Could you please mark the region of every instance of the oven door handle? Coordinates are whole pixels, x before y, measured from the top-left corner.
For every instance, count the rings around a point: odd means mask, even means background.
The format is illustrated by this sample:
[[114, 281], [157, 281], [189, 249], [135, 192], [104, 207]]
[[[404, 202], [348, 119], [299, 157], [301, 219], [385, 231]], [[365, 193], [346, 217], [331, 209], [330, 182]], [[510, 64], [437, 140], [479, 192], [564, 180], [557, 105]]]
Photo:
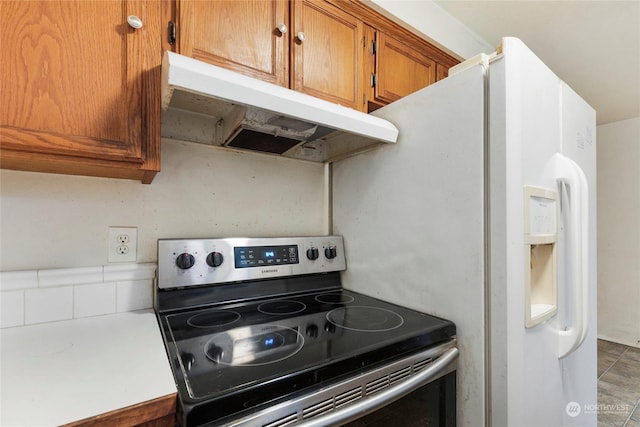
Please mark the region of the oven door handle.
[[453, 347], [445, 352], [439, 357], [427, 368], [398, 385], [348, 406], [340, 410], [331, 412], [303, 422], [294, 424], [299, 427], [323, 427], [339, 425], [355, 420], [375, 411], [403, 397], [439, 377], [443, 372], [447, 372], [456, 361], [459, 354], [457, 347]]

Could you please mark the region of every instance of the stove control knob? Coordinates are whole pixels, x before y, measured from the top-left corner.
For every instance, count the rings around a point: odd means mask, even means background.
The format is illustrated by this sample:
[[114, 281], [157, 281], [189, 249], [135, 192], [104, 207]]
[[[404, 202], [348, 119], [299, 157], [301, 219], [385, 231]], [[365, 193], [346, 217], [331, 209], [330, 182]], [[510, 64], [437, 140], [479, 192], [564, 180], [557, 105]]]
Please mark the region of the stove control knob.
[[317, 338], [318, 336], [319, 329], [317, 325], [313, 324], [309, 324], [311, 325], [308, 325], [305, 332], [306, 332], [306, 335], [312, 338]]
[[224, 350], [220, 347], [215, 345], [208, 349], [206, 353], [210, 360], [215, 363], [220, 363], [224, 356]]
[[190, 268], [195, 264], [195, 260], [194, 256], [186, 252], [181, 254], [176, 258], [176, 266], [180, 268], [181, 269], [186, 270]]
[[330, 322], [328, 321], [326, 321], [324, 326], [324, 330], [329, 333], [335, 333], [336, 329], [336, 326]]
[[196, 362], [195, 357], [193, 354], [186, 352], [180, 354], [180, 357], [182, 361], [182, 364], [187, 372], [191, 370], [191, 369], [195, 363]]
[[211, 267], [219, 267], [223, 262], [224, 258], [221, 252], [212, 252], [210, 253], [209, 253], [206, 259], [206, 263]]
[[327, 259], [331, 259], [336, 258], [337, 254], [337, 250], [335, 246], [327, 246], [329, 247], [325, 248], [325, 256]]
[[307, 248], [306, 254], [308, 259], [311, 260], [317, 260], [319, 256], [319, 251], [317, 247], [312, 247], [308, 249]]

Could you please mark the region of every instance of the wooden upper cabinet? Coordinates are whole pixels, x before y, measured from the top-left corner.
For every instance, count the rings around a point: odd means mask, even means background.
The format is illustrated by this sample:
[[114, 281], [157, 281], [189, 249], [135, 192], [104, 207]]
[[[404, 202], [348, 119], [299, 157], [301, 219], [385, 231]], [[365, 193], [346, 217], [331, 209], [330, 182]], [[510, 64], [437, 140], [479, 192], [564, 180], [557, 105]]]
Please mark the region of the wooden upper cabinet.
[[[176, 43], [173, 48], [177, 53], [210, 63], [348, 107], [367, 112], [401, 98], [446, 76], [446, 71], [456, 60], [369, 8], [358, 0], [174, 0], [166, 1], [175, 9], [170, 12], [170, 19], [176, 19]], [[370, 53], [370, 42], [377, 38], [377, 53]], [[376, 86], [370, 85], [372, 74], [376, 74]]]
[[362, 109], [362, 87], [361, 72], [363, 57], [362, 53], [363, 23], [359, 20], [328, 3], [316, 0], [293, 0], [291, 45], [292, 57], [292, 89], [355, 109]]
[[363, 23], [332, 5], [321, 0], [176, 0], [176, 49], [177, 53], [220, 66], [257, 78], [353, 108], [360, 108], [362, 89], [358, 73], [362, 57], [360, 47]]
[[437, 64], [436, 69], [436, 81], [439, 81], [449, 76], [448, 75], [449, 68], [441, 64]]
[[[0, 35], [2, 42], [0, 69], [0, 136], [2, 168], [137, 179], [149, 183], [160, 167], [159, 142], [159, 65], [161, 60], [160, 41], [160, 14], [153, 1], [45, 1], [1, 1], [0, 6]], [[136, 15], [142, 20], [143, 28], [135, 29], [126, 23], [128, 15]]]
[[237, 71], [243, 74], [286, 87], [289, 87], [289, 0], [214, 0], [210, 1], [194, 0], [176, 0], [177, 53]]
[[390, 103], [410, 94], [435, 82], [436, 78], [436, 62], [417, 51], [412, 47], [381, 32], [376, 32], [375, 54], [374, 101], [382, 103]]

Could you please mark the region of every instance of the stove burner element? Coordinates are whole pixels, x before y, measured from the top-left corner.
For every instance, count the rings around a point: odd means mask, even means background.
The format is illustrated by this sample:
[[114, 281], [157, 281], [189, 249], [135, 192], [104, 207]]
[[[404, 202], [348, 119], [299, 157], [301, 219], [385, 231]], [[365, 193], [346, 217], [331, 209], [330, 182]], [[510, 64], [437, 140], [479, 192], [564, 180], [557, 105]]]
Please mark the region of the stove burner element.
[[187, 324], [193, 327], [200, 328], [208, 328], [225, 326], [233, 323], [241, 318], [240, 314], [234, 311], [212, 310], [194, 315], [187, 320]]
[[239, 366], [258, 366], [278, 362], [292, 356], [302, 349], [304, 342], [304, 338], [297, 330], [278, 325], [267, 324], [237, 328], [215, 335], [206, 343], [204, 351], [207, 358], [216, 364]]
[[403, 317], [392, 311], [381, 308], [365, 306], [352, 306], [350, 307], [343, 307], [334, 309], [327, 313], [326, 317], [328, 321], [337, 326], [346, 329], [364, 332], [379, 332], [392, 330], [401, 326], [404, 322]]
[[315, 296], [315, 300], [322, 303], [337, 304], [344, 304], [353, 302], [354, 298], [352, 296], [339, 293], [325, 293]]
[[306, 305], [301, 302], [289, 300], [278, 300], [274, 301], [271, 301], [260, 304], [257, 308], [260, 312], [264, 314], [275, 315], [285, 315], [298, 313], [303, 311], [306, 309]]

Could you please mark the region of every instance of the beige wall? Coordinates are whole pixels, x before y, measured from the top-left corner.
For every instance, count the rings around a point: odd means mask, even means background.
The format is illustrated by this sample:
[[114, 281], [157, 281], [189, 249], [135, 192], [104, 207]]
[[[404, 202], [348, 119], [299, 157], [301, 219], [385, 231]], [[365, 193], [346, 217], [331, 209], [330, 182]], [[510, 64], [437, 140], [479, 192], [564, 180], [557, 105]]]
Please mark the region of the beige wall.
[[107, 264], [107, 239], [109, 226], [133, 226], [138, 228], [138, 262], [156, 262], [156, 239], [170, 237], [207, 237], [327, 234], [327, 216], [325, 165], [250, 153], [237, 153], [202, 145], [162, 140], [162, 171], [149, 186], [134, 181], [1, 170], [0, 271], [31, 269], [90, 266]]
[[419, 35], [460, 59], [466, 59], [481, 53], [492, 53], [496, 48], [488, 43], [431, 0], [361, 0], [366, 4]]
[[[0, 271], [102, 265], [107, 263], [107, 230], [109, 226], [138, 226], [138, 262], [152, 262], [156, 260], [156, 239], [166, 237], [187, 237], [247, 235], [253, 236], [326, 234], [329, 229], [326, 166], [261, 155], [232, 153], [221, 149], [163, 139], [162, 171], [149, 186], [130, 181], [0, 170], [1, 199], [0, 214]], [[367, 0], [370, 4], [402, 23], [461, 57], [469, 57], [492, 49], [430, 0], [410, 1]]]
[[598, 218], [598, 333], [599, 337], [626, 344], [640, 347], [640, 139], [640, 117], [600, 126], [597, 128]]

